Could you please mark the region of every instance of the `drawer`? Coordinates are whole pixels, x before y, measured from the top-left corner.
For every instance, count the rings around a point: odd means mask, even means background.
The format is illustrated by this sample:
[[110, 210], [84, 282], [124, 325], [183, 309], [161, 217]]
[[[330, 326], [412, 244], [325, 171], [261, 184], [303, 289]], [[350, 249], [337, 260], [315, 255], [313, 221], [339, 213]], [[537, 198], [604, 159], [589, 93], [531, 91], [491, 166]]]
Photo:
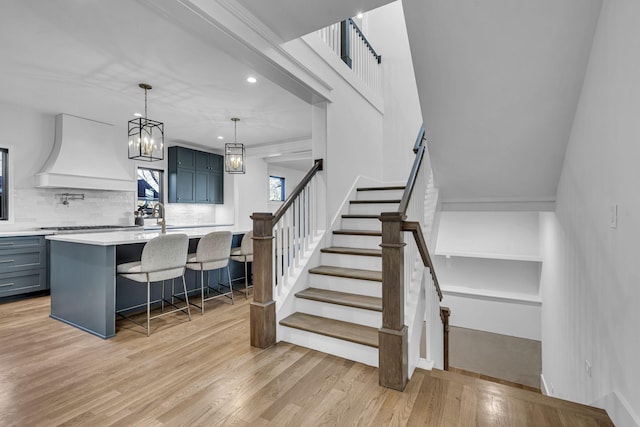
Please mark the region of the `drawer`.
[[8, 273], [0, 274], [0, 297], [10, 296], [45, 290], [47, 289], [46, 282], [46, 277], [45, 269], [33, 270], [35, 271], [24, 272]]
[[0, 250], [6, 250], [28, 248], [32, 248], [40, 246], [44, 246], [45, 241], [44, 236], [21, 236], [19, 237], [4, 237], [0, 238]]
[[0, 250], [0, 273], [12, 272], [17, 271], [38, 269], [46, 267], [45, 247], [38, 247], [36, 246], [32, 248], [25, 248], [9, 250]]

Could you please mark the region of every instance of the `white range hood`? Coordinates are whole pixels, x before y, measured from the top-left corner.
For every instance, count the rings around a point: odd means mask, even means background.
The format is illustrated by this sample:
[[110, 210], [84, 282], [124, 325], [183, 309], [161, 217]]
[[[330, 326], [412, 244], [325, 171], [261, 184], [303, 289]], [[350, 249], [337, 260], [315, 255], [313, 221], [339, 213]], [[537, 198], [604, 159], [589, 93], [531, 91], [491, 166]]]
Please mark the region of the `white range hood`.
[[68, 188], [125, 191], [136, 191], [133, 173], [133, 166], [127, 156], [127, 149], [125, 136], [121, 135], [122, 131], [110, 124], [95, 121], [66, 114], [58, 114], [55, 121], [55, 142], [51, 153], [41, 172], [36, 175], [36, 187], [43, 188]]

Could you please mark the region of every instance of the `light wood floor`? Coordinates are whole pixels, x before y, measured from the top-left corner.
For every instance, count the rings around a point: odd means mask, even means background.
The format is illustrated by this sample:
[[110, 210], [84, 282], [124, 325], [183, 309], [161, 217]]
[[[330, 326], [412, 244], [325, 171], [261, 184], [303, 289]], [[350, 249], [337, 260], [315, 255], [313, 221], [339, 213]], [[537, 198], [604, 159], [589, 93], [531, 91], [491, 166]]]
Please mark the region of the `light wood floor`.
[[155, 320], [150, 339], [129, 323], [119, 323], [118, 336], [109, 340], [103, 340], [49, 318], [49, 298], [41, 297], [0, 305], [0, 426], [216, 426], [220, 425], [327, 426], [371, 425], [482, 426], [585, 426], [612, 425], [603, 411], [454, 373], [438, 371], [416, 371], [404, 393], [378, 387], [376, 369], [311, 350], [283, 343], [266, 350], [250, 348], [248, 336], [248, 303], [242, 298], [233, 306], [221, 301], [209, 303], [204, 317], [195, 312], [191, 323], [178, 316]]

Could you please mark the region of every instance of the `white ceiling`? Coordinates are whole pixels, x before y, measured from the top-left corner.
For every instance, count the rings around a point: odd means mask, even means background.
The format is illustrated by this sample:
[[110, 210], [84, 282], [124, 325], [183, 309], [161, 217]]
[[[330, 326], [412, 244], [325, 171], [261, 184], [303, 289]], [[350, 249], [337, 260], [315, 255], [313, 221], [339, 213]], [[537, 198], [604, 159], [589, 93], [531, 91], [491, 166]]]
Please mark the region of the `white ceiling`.
[[[238, 141], [249, 145], [308, 139], [311, 134], [311, 110], [308, 104], [259, 75], [250, 67], [234, 59], [222, 49], [198, 36], [197, 32], [146, 2], [131, 0], [61, 0], [51, 1], [29, 0], [5, 0], [0, 3], [0, 102], [29, 106], [43, 112], [54, 114], [62, 112], [118, 125], [124, 128], [135, 112], [144, 112], [144, 93], [137, 84], [145, 81], [154, 87], [149, 93], [149, 118], [165, 122], [165, 140], [183, 142], [219, 149], [233, 138], [233, 125], [229, 118], [236, 116], [241, 118], [238, 127]], [[259, 81], [253, 85], [246, 82], [248, 75], [254, 75]], [[226, 138], [222, 141], [217, 139], [218, 134]]]
[[578, 101], [602, 0], [482, 0], [439, 1], [435, 0], [403, 0], [421, 106], [433, 161], [434, 173], [444, 201], [465, 200], [491, 201], [554, 200], [565, 151]]
[[369, 11], [395, 0], [316, 0], [312, 1], [290, 0], [239, 0], [237, 1], [247, 9], [284, 41], [288, 41], [335, 23], [342, 21], [346, 18], [355, 16], [359, 13]]

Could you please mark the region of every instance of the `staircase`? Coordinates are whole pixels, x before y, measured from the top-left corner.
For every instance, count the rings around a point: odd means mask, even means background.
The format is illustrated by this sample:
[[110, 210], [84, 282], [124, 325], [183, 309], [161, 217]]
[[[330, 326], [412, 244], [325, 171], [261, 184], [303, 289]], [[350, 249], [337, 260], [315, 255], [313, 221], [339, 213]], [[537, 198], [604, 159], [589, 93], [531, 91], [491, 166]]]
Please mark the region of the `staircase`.
[[331, 237], [332, 245], [321, 249], [320, 265], [309, 269], [309, 284], [307, 288], [295, 294], [294, 313], [280, 321], [280, 336], [282, 340], [378, 367], [378, 330], [382, 323], [382, 279], [381, 224], [378, 218], [381, 212], [397, 210], [404, 190], [403, 186], [357, 188], [356, 199], [349, 202], [349, 212], [341, 217], [340, 229], [334, 230]]

